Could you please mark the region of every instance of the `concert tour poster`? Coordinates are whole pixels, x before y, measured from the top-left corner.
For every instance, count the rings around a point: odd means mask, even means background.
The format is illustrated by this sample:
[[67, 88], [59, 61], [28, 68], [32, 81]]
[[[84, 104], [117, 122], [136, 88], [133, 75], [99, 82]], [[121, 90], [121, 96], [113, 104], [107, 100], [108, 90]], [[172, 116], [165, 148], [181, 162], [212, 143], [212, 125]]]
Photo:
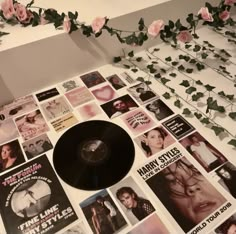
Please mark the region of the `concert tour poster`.
[[45, 154], [23, 165], [0, 177], [0, 191], [1, 195], [0, 206], [1, 213], [4, 225], [8, 234], [49, 233], [55, 233], [68, 225], [78, 219], [76, 214], [66, 195]]

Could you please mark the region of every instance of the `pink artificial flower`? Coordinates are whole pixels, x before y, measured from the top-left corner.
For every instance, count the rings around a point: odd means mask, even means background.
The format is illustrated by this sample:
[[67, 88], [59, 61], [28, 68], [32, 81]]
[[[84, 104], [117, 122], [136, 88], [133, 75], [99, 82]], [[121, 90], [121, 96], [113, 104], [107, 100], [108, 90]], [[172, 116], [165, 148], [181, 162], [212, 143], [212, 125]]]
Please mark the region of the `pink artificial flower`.
[[226, 10], [224, 11], [219, 14], [219, 18], [224, 21], [228, 20], [230, 16], [230, 12]]
[[157, 21], [153, 21], [151, 24], [150, 26], [149, 24], [148, 31], [148, 32], [151, 36], [156, 37], [164, 27], [164, 21], [162, 20], [155, 20]]
[[104, 17], [96, 17], [92, 22], [91, 26], [93, 31], [95, 34], [99, 32], [102, 28], [104, 25], [106, 21], [106, 18]]
[[7, 19], [8, 19], [12, 18], [15, 13], [15, 10], [13, 4], [13, 0], [6, 0], [1, 3], [1, 8], [3, 12], [4, 17]]
[[213, 18], [211, 12], [210, 14], [207, 7], [203, 7], [199, 10], [198, 14], [199, 16], [199, 13], [204, 21], [213, 22]]
[[224, 3], [226, 5], [232, 6], [235, 2], [236, 4], [236, 0], [225, 0]]
[[176, 38], [178, 39], [176, 40], [182, 41], [180, 42], [186, 43], [190, 42], [193, 38], [191, 34], [188, 30], [182, 30], [184, 31], [180, 31]]
[[28, 18], [27, 11], [26, 7], [23, 5], [19, 3], [15, 3], [14, 5], [16, 13], [16, 15], [17, 19], [21, 22], [23, 22]]
[[65, 16], [64, 19], [63, 24], [63, 28], [68, 34], [70, 32], [71, 26], [71, 22], [68, 16]]

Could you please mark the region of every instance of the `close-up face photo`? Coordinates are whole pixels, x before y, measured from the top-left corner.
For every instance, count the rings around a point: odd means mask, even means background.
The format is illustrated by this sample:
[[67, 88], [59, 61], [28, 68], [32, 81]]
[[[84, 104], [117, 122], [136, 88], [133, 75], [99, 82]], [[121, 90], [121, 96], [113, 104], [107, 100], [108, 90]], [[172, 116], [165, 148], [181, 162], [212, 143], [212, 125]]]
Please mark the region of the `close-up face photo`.
[[135, 207], [136, 202], [134, 196], [134, 194], [131, 194], [127, 192], [123, 193], [122, 195], [120, 195], [119, 199], [122, 204], [128, 209], [130, 209], [134, 207]]

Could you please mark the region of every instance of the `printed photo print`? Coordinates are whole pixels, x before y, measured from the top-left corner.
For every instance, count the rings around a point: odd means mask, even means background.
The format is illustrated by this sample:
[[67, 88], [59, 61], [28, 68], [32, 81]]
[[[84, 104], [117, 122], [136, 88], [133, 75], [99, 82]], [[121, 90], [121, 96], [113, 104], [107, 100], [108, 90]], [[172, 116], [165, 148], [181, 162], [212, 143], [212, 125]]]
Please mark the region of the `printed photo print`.
[[159, 126], [150, 130], [139, 136], [135, 139], [136, 144], [137, 143], [144, 153], [146, 157], [149, 157], [161, 151], [169, 146], [175, 142], [174, 138], [161, 126]]
[[19, 131], [24, 140], [28, 140], [48, 131], [49, 131], [49, 128], [46, 122], [41, 113], [40, 110], [36, 110], [34, 111], [22, 116], [15, 119], [16, 124]]
[[215, 229], [215, 233], [218, 234], [235, 234], [236, 232], [236, 214], [234, 214], [221, 224], [220, 226]]
[[119, 231], [123, 230], [127, 225], [127, 224], [124, 218], [118, 209], [110, 196], [105, 189], [100, 192], [95, 194], [84, 201], [80, 204], [80, 205], [85, 216], [93, 233], [110, 233], [108, 234], [116, 233]]
[[236, 188], [235, 184], [236, 180], [236, 167], [231, 163], [230, 162], [226, 162], [226, 163], [222, 165], [222, 166], [215, 170], [216, 174], [218, 177], [219, 178], [218, 181], [226, 190], [227, 191], [235, 198], [236, 198]]
[[152, 101], [146, 105], [145, 106], [149, 114], [151, 114], [155, 119], [159, 121], [166, 118], [174, 113], [161, 99], [157, 99]]
[[64, 232], [61, 234], [86, 234], [88, 233], [83, 222], [80, 222], [80, 223], [73, 226], [69, 228]]
[[17, 130], [16, 126], [13, 120], [13, 119], [10, 118], [2, 121], [0, 119], [0, 144], [1, 144], [8, 141], [12, 140], [18, 137], [19, 135], [18, 131]]
[[127, 233], [130, 234], [166, 234], [170, 233], [160, 219], [157, 215], [158, 214], [153, 214], [140, 224], [134, 228], [134, 229]]
[[94, 102], [90, 102], [90, 103], [84, 105], [78, 108], [78, 111], [79, 113], [83, 119], [83, 120], [87, 120], [92, 118], [102, 113], [102, 111], [98, 105]]
[[177, 115], [173, 117], [162, 123], [167, 130], [177, 139], [181, 139], [182, 138], [188, 134], [195, 130], [195, 128], [186, 120], [180, 115]]
[[133, 86], [129, 88], [128, 89], [128, 90], [133, 97], [141, 104], [142, 104], [146, 103], [155, 98], [160, 97], [145, 83], [140, 83], [140, 84]]
[[0, 146], [0, 151], [1, 155], [0, 160], [0, 172], [2, 172], [12, 168], [25, 162], [25, 160], [21, 149], [19, 144], [18, 140], [15, 140], [4, 144]]
[[80, 77], [84, 83], [87, 87], [88, 88], [90, 88], [96, 85], [100, 84], [104, 82], [106, 82], [106, 81], [102, 75], [97, 71], [95, 71], [81, 76]]
[[60, 91], [61, 89], [63, 93], [67, 92], [80, 86], [79, 77], [78, 77], [68, 80], [65, 81], [60, 84], [59, 83]]
[[110, 83], [114, 89], [118, 90], [126, 86], [126, 85], [121, 79], [118, 75], [114, 74], [114, 75], [109, 76], [106, 78]]
[[127, 178], [115, 185], [110, 188], [110, 190], [117, 201], [120, 205], [121, 208], [127, 217], [131, 224], [135, 224], [142, 220], [154, 212], [155, 212], [155, 209], [150, 201], [146, 197], [141, 189], [133, 179], [132, 177], [127, 177]]
[[57, 118], [67, 113], [71, 112], [71, 109], [64, 97], [61, 96], [61, 97], [48, 101], [42, 104], [41, 105], [42, 108], [47, 120], [49, 121], [53, 119]]
[[180, 141], [180, 142], [186, 149], [201, 165], [207, 172], [209, 172], [215, 169], [228, 160], [214, 147], [202, 136], [197, 132], [195, 132], [190, 135]]
[[227, 201], [222, 195], [185, 157], [181, 158], [168, 166], [164, 169], [147, 180], [146, 181], [149, 186], [153, 191], [157, 197], [163, 204], [179, 225], [182, 229], [186, 232], [190, 231], [191, 229], [217, 210]]
[[101, 106], [104, 111], [108, 116], [108, 117], [112, 119], [137, 108], [138, 106], [132, 98], [128, 95], [123, 95], [125, 96], [122, 96], [109, 102], [102, 105]]
[[22, 145], [25, 153], [28, 159], [30, 159], [43, 153], [48, 151], [49, 150], [53, 148], [53, 146], [47, 135], [48, 134], [44, 134], [37, 137], [23, 143]]
[[100, 103], [104, 103], [109, 101], [113, 99], [118, 97], [117, 93], [114, 90], [110, 85], [106, 85], [95, 89], [91, 91], [95, 97]]

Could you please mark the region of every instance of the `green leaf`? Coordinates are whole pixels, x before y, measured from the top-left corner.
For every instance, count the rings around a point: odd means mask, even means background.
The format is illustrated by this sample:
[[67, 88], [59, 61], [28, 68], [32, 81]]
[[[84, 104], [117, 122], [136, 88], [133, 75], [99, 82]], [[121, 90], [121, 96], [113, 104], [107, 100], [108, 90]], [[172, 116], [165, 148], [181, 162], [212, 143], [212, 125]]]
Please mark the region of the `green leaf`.
[[192, 59], [188, 62], [191, 64], [195, 64], [197, 61], [194, 59]]
[[192, 101], [197, 101], [202, 97], [205, 95], [201, 92], [197, 92], [197, 93], [192, 95]]
[[186, 71], [187, 73], [191, 74], [193, 71], [193, 69], [187, 68]]
[[130, 70], [135, 73], [139, 71], [138, 70], [137, 68], [134, 68]]
[[172, 73], [169, 74], [169, 76], [174, 77], [178, 76], [177, 75], [177, 74], [172, 72]]
[[188, 94], [191, 94], [197, 90], [195, 87], [192, 86], [188, 88], [184, 91]]
[[224, 128], [216, 126], [212, 126], [211, 129], [215, 132], [216, 136], [217, 136], [224, 132], [225, 131]]
[[171, 64], [174, 66], [178, 65], [179, 63], [177, 61], [173, 61]]
[[215, 89], [215, 87], [208, 84], [206, 85], [205, 86], [206, 90], [209, 91], [213, 91], [211, 90]]
[[234, 95], [226, 95], [226, 96], [229, 100], [233, 100], [234, 99]]
[[172, 58], [169, 56], [170, 57], [166, 57], [165, 60], [166, 61], [170, 62], [171, 60], [172, 62]]
[[113, 60], [114, 63], [117, 63], [121, 61], [121, 57], [119, 55], [118, 57], [114, 57]]
[[209, 118], [203, 118], [203, 120], [202, 118], [200, 122], [204, 124], [209, 124], [210, 123]]
[[131, 50], [128, 54], [129, 57], [133, 57], [134, 56], [134, 52], [132, 51]]
[[171, 96], [170, 95], [168, 92], [165, 92], [162, 96], [166, 99], [170, 99]]
[[191, 112], [188, 108], [184, 108], [183, 112], [181, 113], [185, 115], [190, 115], [191, 113]]
[[182, 70], [181, 71], [185, 70], [185, 67], [183, 65], [179, 65], [181, 66], [178, 66], [178, 70]]
[[206, 53], [202, 53], [201, 55], [202, 59], [206, 59], [208, 56], [208, 54]]
[[236, 112], [230, 112], [229, 115], [229, 117], [233, 119], [234, 120], [236, 120]]
[[161, 49], [159, 48], [153, 48], [155, 49], [152, 51], [157, 52]]
[[161, 79], [161, 75], [162, 74], [158, 73], [154, 75], [154, 77], [159, 79], [160, 77]]
[[218, 95], [225, 97], [226, 96], [224, 92], [225, 91], [221, 91], [217, 93], [220, 94]]
[[143, 77], [139, 77], [135, 80], [142, 82], [144, 82], [144, 78]]
[[164, 78], [166, 77], [162, 77], [161, 80], [162, 84], [164, 84], [164, 85], [171, 80]]
[[142, 61], [142, 57], [137, 57], [136, 60], [138, 62]]
[[174, 28], [175, 25], [173, 21], [169, 20], [169, 26], [170, 28]]
[[198, 85], [203, 85], [203, 83], [199, 80], [198, 79], [195, 83]]
[[183, 80], [179, 85], [186, 87], [189, 87], [190, 85], [189, 81], [187, 80]]
[[149, 85], [153, 83], [150, 81], [147, 81], [143, 82], [147, 85]]
[[176, 100], [174, 103], [175, 106], [179, 108], [181, 107], [181, 103], [180, 100]]
[[187, 49], [191, 47], [193, 45], [187, 44], [185, 46], [186, 50]]
[[195, 112], [194, 114], [197, 119], [201, 119], [202, 118], [202, 114]]
[[195, 45], [193, 51], [196, 52], [200, 51], [201, 50], [201, 46], [197, 45]]
[[130, 68], [130, 65], [124, 64], [123, 65], [124, 67], [128, 69]]
[[228, 143], [228, 144], [233, 146], [236, 147], [236, 140], [235, 139], [231, 139]]

